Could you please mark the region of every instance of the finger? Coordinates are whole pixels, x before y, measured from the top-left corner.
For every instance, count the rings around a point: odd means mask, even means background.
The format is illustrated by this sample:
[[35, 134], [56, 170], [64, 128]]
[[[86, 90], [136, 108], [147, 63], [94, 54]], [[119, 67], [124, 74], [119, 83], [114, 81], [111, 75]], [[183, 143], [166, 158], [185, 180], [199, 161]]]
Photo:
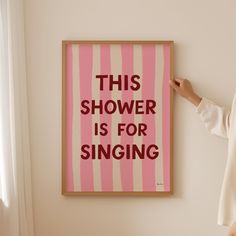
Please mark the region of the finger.
[[179, 90], [179, 86], [176, 84], [174, 80], [169, 80], [169, 82], [172, 88], [174, 88], [177, 92]]
[[177, 88], [178, 86], [178, 85], [174, 79], [173, 80], [169, 80], [170, 85], [174, 88]]
[[176, 76], [175, 81], [177, 81], [178, 83], [182, 83], [185, 79], [177, 77]]

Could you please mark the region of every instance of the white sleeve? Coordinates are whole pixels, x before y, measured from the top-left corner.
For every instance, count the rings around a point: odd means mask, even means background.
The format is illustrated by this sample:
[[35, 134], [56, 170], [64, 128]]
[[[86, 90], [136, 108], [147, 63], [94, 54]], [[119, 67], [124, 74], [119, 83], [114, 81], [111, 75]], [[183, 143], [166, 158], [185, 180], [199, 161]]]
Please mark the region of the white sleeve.
[[203, 97], [201, 101], [197, 107], [196, 106], [196, 111], [200, 116], [201, 120], [203, 121], [205, 126], [210, 133], [224, 138], [228, 138], [230, 123], [230, 115], [231, 111], [230, 110], [220, 106], [216, 104], [210, 100], [204, 97]]

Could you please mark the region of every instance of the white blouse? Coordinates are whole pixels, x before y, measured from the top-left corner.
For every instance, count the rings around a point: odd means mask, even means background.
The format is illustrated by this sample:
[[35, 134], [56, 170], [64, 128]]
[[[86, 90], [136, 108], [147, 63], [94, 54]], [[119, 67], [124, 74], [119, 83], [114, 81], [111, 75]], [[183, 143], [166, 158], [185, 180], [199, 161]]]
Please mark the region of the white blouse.
[[224, 138], [228, 138], [228, 154], [225, 172], [221, 190], [218, 212], [218, 218], [217, 223], [220, 225], [225, 225], [229, 226], [236, 221], [236, 93], [235, 93], [231, 109], [227, 109], [216, 104], [207, 98], [203, 97], [200, 103], [196, 108], [196, 112], [199, 114], [201, 119], [204, 123], [208, 131], [212, 134], [214, 134]]

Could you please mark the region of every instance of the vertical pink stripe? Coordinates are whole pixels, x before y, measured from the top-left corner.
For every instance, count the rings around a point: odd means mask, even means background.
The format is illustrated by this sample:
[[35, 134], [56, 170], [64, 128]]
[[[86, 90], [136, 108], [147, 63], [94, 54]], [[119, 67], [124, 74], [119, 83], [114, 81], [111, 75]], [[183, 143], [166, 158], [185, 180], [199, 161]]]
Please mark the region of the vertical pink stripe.
[[[143, 71], [142, 94], [143, 101], [144, 100], [155, 100], [155, 49], [155, 45], [142, 45]], [[143, 179], [143, 191], [156, 191], [155, 167], [155, 160], [152, 160], [146, 157], [145, 158], [142, 163]], [[148, 128], [148, 132], [147, 136], [143, 136], [143, 142], [146, 146], [147, 147], [152, 144], [155, 144], [155, 115], [153, 114], [144, 114], [143, 117], [143, 122], [148, 125], [147, 126]]]
[[[121, 180], [122, 190], [125, 191], [133, 191], [133, 163], [132, 159], [130, 159], [123, 158], [120, 162]], [[133, 46], [131, 45], [121, 45], [122, 61], [122, 75], [128, 75], [129, 77], [133, 75]], [[133, 98], [133, 93], [131, 89], [125, 91], [123, 88], [122, 93], [122, 103], [125, 102], [131, 103], [130, 102]], [[130, 136], [123, 132], [121, 138], [121, 143], [125, 148], [125, 146], [130, 144], [131, 146], [133, 143], [133, 136]], [[126, 124], [135, 122], [134, 121], [134, 119], [133, 114], [123, 114], [121, 119], [122, 123], [126, 123]]]
[[73, 105], [73, 87], [72, 66], [72, 46], [67, 44], [66, 49], [66, 189], [68, 192], [72, 192], [74, 188], [73, 179], [72, 156], [72, 133]]
[[[112, 165], [112, 156], [110, 159], [106, 159], [102, 158], [101, 161], [101, 179], [102, 191], [112, 191], [113, 189], [113, 177], [112, 170], [113, 172]], [[101, 64], [101, 74], [111, 75], [111, 64], [110, 45], [102, 44], [100, 47], [100, 52], [101, 52], [100, 56]], [[111, 135], [112, 130], [111, 128], [112, 116], [109, 114], [101, 114], [100, 117], [100, 122], [102, 123], [106, 123], [108, 126], [108, 133], [106, 136], [102, 136], [100, 137], [101, 143], [105, 147], [109, 144], [111, 144]], [[104, 81], [104, 90], [100, 90], [100, 97], [103, 102], [108, 101], [106, 100], [111, 100], [111, 91], [109, 90], [108, 83], [108, 79]]]
[[[92, 101], [92, 66], [93, 56], [92, 45], [81, 44], [79, 47], [79, 62], [80, 84], [80, 93], [81, 101], [86, 100]], [[93, 170], [93, 164], [91, 158], [84, 160], [81, 157], [80, 171], [81, 187], [81, 191], [94, 191]], [[91, 147], [92, 141], [92, 116], [90, 113], [85, 115], [81, 114], [81, 145], [87, 144]]]
[[164, 162], [163, 160], [164, 176], [164, 187], [165, 191], [170, 191], [170, 88], [169, 84], [170, 74], [170, 45], [164, 45], [164, 63], [163, 94], [163, 100], [162, 98], [163, 104], [163, 152]]

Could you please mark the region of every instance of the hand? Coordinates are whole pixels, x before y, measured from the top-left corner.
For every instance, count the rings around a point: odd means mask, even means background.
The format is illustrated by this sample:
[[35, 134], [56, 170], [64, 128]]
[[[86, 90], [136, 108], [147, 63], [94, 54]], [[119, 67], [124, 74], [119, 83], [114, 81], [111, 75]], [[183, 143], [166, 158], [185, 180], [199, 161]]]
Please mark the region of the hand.
[[229, 229], [228, 236], [236, 236], [236, 220], [230, 227]]
[[169, 81], [172, 88], [180, 95], [185, 98], [196, 106], [198, 106], [201, 101], [201, 97], [198, 96], [194, 91], [190, 82], [186, 79], [178, 78], [173, 79], [175, 80], [171, 80]]

